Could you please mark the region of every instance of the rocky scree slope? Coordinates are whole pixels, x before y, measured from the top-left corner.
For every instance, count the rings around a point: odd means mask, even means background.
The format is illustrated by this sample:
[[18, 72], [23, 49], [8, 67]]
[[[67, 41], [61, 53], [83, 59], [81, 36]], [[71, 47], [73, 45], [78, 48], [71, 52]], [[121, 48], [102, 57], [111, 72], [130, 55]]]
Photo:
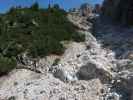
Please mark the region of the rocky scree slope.
[[[0, 100], [8, 100], [12, 99], [19, 100], [126, 100], [130, 100], [131, 96], [128, 93], [129, 89], [132, 93], [132, 89], [128, 87], [131, 83], [132, 70], [129, 70], [132, 66], [132, 59], [128, 58], [116, 59], [116, 52], [112, 51], [114, 49], [107, 47], [110, 46], [116, 46], [115, 42], [112, 35], [114, 35], [110, 32], [111, 28], [115, 33], [116, 31], [108, 26], [109, 27], [104, 27], [99, 20], [97, 23], [97, 27], [96, 31], [101, 34], [105, 32], [109, 34], [102, 35], [96, 38], [92, 35], [93, 24], [87, 21], [89, 17], [84, 17], [79, 15], [69, 14], [68, 19], [72, 22], [78, 27], [78, 31], [86, 35], [86, 39], [85, 42], [81, 42], [79, 43], [75, 42], [71, 42], [64, 43], [66, 47], [65, 53], [61, 56], [57, 56], [51, 55], [39, 60], [37, 63], [35, 70], [41, 73], [37, 73], [26, 69], [16, 69], [12, 71], [9, 75], [1, 77], [0, 80]], [[58, 63], [53, 64], [56, 59], [56, 62], [59, 58]], [[101, 41], [106, 39], [110, 42]], [[112, 36], [111, 40], [107, 38]], [[27, 66], [27, 68], [31, 68], [31, 66]], [[106, 42], [109, 45], [105, 45]], [[129, 69], [125, 66], [129, 66]]]

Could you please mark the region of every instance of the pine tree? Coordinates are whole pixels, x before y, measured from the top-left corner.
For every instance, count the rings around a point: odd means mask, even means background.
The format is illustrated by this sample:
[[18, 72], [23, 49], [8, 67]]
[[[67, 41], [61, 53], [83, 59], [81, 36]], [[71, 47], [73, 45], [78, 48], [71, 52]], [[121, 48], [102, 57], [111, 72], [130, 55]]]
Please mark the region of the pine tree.
[[32, 10], [38, 10], [39, 9], [39, 5], [38, 2], [35, 2], [31, 7]]

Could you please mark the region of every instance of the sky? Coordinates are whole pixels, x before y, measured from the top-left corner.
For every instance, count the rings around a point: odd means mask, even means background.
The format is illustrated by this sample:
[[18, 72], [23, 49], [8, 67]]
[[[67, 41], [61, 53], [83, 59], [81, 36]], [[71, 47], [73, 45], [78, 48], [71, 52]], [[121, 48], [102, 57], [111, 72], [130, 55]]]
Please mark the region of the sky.
[[[40, 7], [44, 8], [42, 7], [47, 7], [49, 0], [0, 0], [0, 13], [4, 13], [5, 11], [9, 10], [9, 8], [13, 6], [17, 6], [21, 5], [23, 7], [27, 6], [31, 6], [34, 2], [38, 2], [40, 6]], [[78, 7], [83, 3], [90, 3], [91, 4], [102, 3], [103, 0], [52, 0], [50, 1], [60, 5], [60, 7], [65, 8], [63, 9], [67, 10], [71, 8]]]

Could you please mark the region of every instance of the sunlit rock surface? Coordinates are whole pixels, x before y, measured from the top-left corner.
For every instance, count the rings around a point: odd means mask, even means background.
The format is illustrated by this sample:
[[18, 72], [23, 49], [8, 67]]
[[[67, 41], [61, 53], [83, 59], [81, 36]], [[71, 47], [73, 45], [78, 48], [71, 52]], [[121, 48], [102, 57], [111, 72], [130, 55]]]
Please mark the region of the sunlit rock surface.
[[[133, 96], [132, 95], [133, 91], [132, 86], [133, 67], [132, 58], [132, 49], [133, 51], [132, 43], [133, 45], [132, 36], [132, 29], [123, 28], [119, 27], [114, 27], [113, 25], [109, 24], [102, 23], [102, 21], [98, 19], [95, 24], [96, 24], [96, 32], [95, 36], [91, 35], [94, 34], [92, 30], [94, 25], [90, 22], [88, 22], [88, 15], [87, 17], [79, 15], [73, 13], [68, 15], [68, 19], [72, 22], [79, 28], [76, 30], [86, 35], [86, 39], [85, 42], [80, 42], [80, 43], [69, 41], [64, 42], [66, 49], [62, 56], [51, 55], [39, 60], [34, 70], [22, 69], [16, 69], [12, 71], [9, 75], [1, 77], [0, 80], [0, 100], [8, 100], [14, 98], [17, 100], [132, 100]], [[53, 64], [56, 59], [59, 59], [57, 64]], [[29, 68], [32, 66], [26, 66]], [[125, 34], [127, 32], [128, 36]], [[41, 73], [36, 73], [39, 71]], [[91, 16], [90, 20], [93, 17]]]

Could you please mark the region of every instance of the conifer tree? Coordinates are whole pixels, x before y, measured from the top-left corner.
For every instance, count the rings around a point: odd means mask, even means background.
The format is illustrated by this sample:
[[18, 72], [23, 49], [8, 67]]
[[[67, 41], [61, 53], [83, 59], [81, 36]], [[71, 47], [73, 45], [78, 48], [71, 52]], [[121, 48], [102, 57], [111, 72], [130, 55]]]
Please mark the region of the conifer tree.
[[35, 2], [31, 7], [32, 10], [38, 10], [39, 9], [39, 5], [38, 2]]

